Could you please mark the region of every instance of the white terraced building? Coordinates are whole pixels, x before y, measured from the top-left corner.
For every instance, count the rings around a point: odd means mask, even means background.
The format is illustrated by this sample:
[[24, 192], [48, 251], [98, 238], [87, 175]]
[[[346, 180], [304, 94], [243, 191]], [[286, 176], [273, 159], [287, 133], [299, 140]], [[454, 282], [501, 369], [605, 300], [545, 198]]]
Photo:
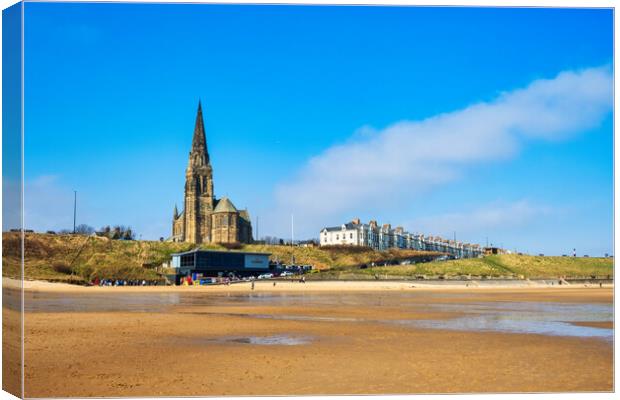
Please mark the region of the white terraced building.
[[468, 258], [482, 256], [482, 248], [477, 244], [464, 243], [457, 241], [444, 239], [437, 236], [425, 236], [421, 234], [414, 234], [407, 232], [401, 227], [391, 228], [391, 224], [378, 225], [376, 221], [372, 220], [367, 224], [362, 223], [358, 218], [336, 227], [325, 227], [320, 232], [320, 245], [349, 245], [369, 247], [376, 250], [385, 250], [391, 248], [396, 248], [443, 252], [458, 258]]

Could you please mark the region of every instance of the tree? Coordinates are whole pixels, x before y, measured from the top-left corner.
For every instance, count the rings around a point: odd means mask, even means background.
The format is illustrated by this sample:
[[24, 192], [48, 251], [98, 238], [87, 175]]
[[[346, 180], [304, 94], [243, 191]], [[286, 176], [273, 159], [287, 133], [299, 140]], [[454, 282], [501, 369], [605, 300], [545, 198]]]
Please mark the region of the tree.
[[130, 228], [132, 227], [128, 227], [121, 225], [115, 225], [114, 227], [106, 226], [102, 227], [99, 232], [96, 233], [100, 236], [103, 236], [113, 240], [133, 240], [135, 237], [135, 232]]
[[135, 236], [135, 234], [130, 227], [127, 227], [123, 232], [122, 234], [122, 238], [125, 240], [134, 240]]
[[117, 226], [114, 226], [111, 233], [111, 239], [117, 240], [122, 238], [123, 231], [124, 227], [122, 226]]
[[262, 239], [263, 242], [268, 245], [277, 244], [277, 240], [275, 237], [269, 236], [264, 236]]
[[77, 226], [76, 225], [75, 232], [76, 234], [89, 235], [93, 233], [95, 231], [93, 227], [86, 224], [81, 224]]

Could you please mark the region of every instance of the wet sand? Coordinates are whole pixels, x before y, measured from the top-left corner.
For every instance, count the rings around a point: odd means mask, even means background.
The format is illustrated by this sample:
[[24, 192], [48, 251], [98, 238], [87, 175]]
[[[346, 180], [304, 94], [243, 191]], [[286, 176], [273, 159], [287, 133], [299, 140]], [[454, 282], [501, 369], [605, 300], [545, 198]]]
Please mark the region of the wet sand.
[[576, 322], [572, 322], [572, 324], [579, 326], [593, 327], [598, 328], [613, 329], [613, 322], [611, 321], [578, 321]]
[[[613, 290], [600, 288], [438, 289], [421, 290], [417, 288], [361, 290], [351, 294], [322, 290], [310, 295], [294, 291], [282, 296], [261, 282], [252, 293], [240, 293], [240, 289], [205, 292], [205, 288], [173, 288], [188, 289], [179, 302], [151, 311], [95, 311], [87, 309], [52, 312], [44, 308], [25, 313], [25, 393], [26, 397], [125, 396], [366, 394], [613, 391], [613, 344], [608, 338], [560, 335], [427, 328], [416, 325], [418, 321], [451, 321], [471, 315], [470, 305], [476, 313], [505, 315], [504, 307], [537, 304], [565, 307], [609, 307], [613, 302]], [[100, 293], [104, 301], [122, 288], [81, 288], [66, 294], [66, 298], [79, 299], [85, 291]], [[565, 325], [585, 329], [598, 330], [599, 321], [573, 321]], [[17, 312], [5, 309], [2, 314], [6, 318]], [[44, 290], [36, 296], [50, 296]]]

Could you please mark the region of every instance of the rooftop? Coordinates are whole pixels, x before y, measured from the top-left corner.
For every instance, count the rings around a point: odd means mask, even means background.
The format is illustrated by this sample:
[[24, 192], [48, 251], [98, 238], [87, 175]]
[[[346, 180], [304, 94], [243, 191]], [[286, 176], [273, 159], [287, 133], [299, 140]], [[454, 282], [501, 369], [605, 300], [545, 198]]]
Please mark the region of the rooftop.
[[237, 212], [236, 208], [233, 204], [227, 197], [224, 197], [218, 201], [217, 205], [214, 210], [215, 213], [222, 212]]
[[228, 254], [233, 253], [238, 254], [259, 255], [270, 256], [271, 254], [272, 253], [250, 252], [230, 250], [219, 250], [203, 249], [197, 248], [188, 251], [177, 253], [172, 253], [171, 256], [177, 256], [191, 254], [200, 252], [217, 253], [221, 253]]

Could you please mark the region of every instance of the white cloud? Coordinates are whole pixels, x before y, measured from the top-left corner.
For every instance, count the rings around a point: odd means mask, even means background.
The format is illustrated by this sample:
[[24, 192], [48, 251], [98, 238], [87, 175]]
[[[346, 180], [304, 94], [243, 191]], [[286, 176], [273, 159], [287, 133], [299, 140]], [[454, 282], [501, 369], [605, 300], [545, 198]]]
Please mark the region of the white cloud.
[[598, 125], [611, 110], [613, 97], [612, 72], [608, 66], [576, 71], [565, 71], [554, 78], [534, 81], [525, 88], [501, 94], [495, 101], [475, 104], [461, 110], [439, 115], [420, 121], [401, 121], [376, 132], [371, 127], [363, 127], [345, 144], [334, 146], [308, 161], [293, 180], [278, 186], [275, 193], [277, 210], [284, 215], [293, 212], [301, 214], [308, 223], [326, 223], [329, 217], [344, 212], [373, 211], [373, 207], [385, 207], [386, 202], [407, 202], [422, 192], [457, 179], [471, 165], [514, 157], [524, 141], [533, 139], [560, 140]]

